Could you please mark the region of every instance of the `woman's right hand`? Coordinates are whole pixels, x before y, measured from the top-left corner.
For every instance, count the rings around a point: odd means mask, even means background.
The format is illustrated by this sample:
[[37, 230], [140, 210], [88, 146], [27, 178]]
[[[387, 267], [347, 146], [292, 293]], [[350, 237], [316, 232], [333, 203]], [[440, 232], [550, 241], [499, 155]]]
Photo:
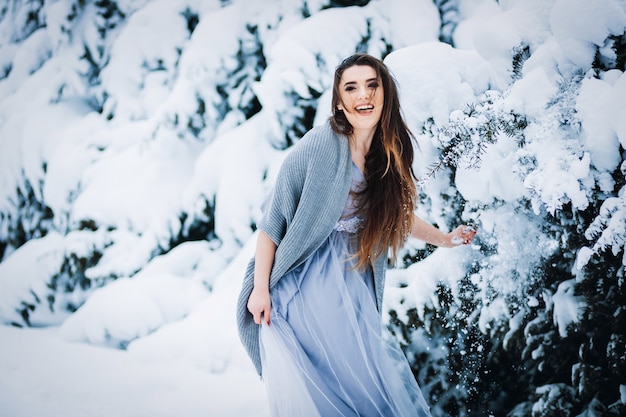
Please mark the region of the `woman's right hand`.
[[258, 235], [257, 245], [255, 253], [254, 284], [253, 289], [247, 303], [248, 310], [253, 316], [255, 323], [260, 325], [263, 319], [269, 326], [270, 320], [270, 312], [271, 304], [269, 290], [269, 281], [275, 254], [277, 246], [264, 231], [260, 231]]
[[270, 322], [270, 317], [271, 303], [269, 289], [260, 289], [255, 286], [252, 291], [248, 300], [247, 306], [248, 310], [253, 316], [255, 323], [260, 325], [263, 319], [269, 326]]

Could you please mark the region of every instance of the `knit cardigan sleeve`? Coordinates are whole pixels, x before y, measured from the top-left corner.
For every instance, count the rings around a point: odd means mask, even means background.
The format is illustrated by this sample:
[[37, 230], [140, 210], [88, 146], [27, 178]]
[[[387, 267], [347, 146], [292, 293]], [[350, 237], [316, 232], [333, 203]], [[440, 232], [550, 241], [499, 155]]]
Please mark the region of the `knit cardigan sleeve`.
[[300, 148], [295, 148], [285, 159], [280, 169], [274, 186], [265, 207], [263, 211], [263, 216], [257, 226], [258, 230], [265, 232], [276, 245], [279, 246], [296, 211], [303, 189], [306, 172], [306, 162], [303, 157], [299, 155]]

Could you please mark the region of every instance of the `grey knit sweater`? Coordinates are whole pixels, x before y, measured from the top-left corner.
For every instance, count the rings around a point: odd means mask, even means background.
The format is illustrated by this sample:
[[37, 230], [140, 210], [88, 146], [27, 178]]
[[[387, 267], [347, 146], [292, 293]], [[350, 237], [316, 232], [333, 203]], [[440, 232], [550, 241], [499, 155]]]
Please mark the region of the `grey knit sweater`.
[[[351, 156], [348, 139], [335, 133], [328, 123], [311, 130], [295, 145], [285, 159], [279, 171], [274, 188], [265, 208], [258, 228], [269, 236], [277, 246], [269, 283], [270, 291], [284, 275], [298, 266], [316, 251], [329, 236], [341, 215], [348, 197], [352, 175]], [[253, 288], [254, 258], [249, 262], [245, 275], [237, 306], [237, 320], [239, 335], [260, 376], [262, 373], [259, 345], [259, 325], [255, 324], [252, 316], [247, 309], [247, 302]], [[386, 266], [386, 256], [380, 256], [375, 262], [373, 269], [378, 310], [381, 310]]]

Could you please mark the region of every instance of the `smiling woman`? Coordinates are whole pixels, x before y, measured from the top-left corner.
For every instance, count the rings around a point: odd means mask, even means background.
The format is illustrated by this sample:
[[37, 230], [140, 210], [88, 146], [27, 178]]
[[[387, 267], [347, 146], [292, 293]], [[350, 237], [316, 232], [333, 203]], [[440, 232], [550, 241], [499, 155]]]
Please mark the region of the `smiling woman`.
[[395, 255], [410, 235], [435, 245], [453, 247], [459, 242], [470, 243], [475, 235], [461, 227], [447, 234], [414, 216], [416, 190], [412, 168], [413, 156], [412, 137], [401, 115], [395, 82], [384, 64], [370, 55], [356, 54], [343, 61], [336, 69], [332, 97], [333, 114], [327, 124], [314, 128], [297, 143], [284, 161], [260, 223], [256, 252], [247, 269], [238, 305], [238, 321], [241, 339], [266, 386], [272, 415], [289, 417], [340, 416], [430, 416], [429, 408], [402, 352], [383, 324], [380, 316], [388, 251]]

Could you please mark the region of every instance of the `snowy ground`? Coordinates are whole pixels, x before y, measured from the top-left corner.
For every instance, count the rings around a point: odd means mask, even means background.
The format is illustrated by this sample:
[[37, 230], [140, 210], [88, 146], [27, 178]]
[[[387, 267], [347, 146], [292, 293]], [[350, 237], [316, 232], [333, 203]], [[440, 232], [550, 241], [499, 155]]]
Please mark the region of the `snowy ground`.
[[[237, 366], [230, 366], [221, 374], [213, 374], [181, 361], [162, 362], [145, 362], [125, 351], [69, 342], [57, 337], [58, 328], [28, 329], [0, 326], [0, 416], [5, 417], [93, 417], [98, 416], [115, 417], [232, 416], [269, 416], [263, 385], [250, 365], [243, 361], [237, 361]], [[244, 355], [243, 349], [236, 347], [242, 351], [233, 356]]]

